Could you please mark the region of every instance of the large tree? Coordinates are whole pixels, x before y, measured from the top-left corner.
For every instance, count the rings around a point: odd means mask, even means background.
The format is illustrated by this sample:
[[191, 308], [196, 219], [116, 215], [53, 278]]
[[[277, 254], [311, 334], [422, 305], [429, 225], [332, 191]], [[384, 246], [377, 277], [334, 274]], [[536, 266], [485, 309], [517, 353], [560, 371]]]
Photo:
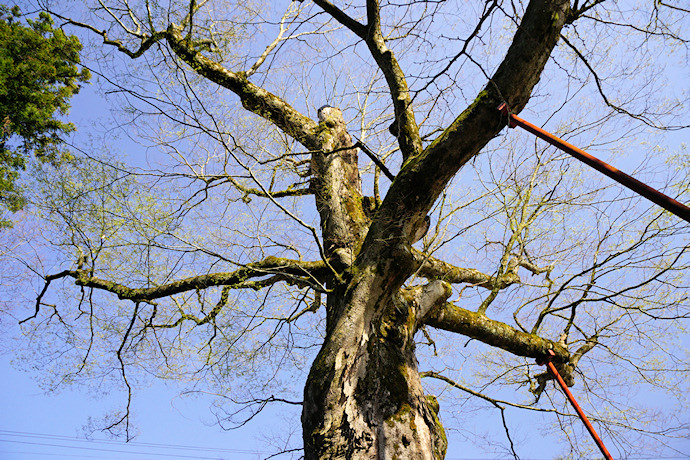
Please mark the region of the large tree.
[[[131, 169], [97, 154], [73, 163], [72, 170], [37, 170], [35, 207], [62, 230], [52, 241], [62, 254], [40, 288], [33, 315], [22, 323], [36, 334], [55, 333], [65, 345], [52, 350], [77, 368], [69, 376], [116, 376], [129, 394], [126, 409], [106, 423], [107, 428], [127, 427], [137, 368], [160, 376], [203, 375], [228, 402], [220, 421], [240, 423], [268, 402], [290, 402], [290, 375], [311, 359], [300, 402], [304, 458], [444, 458], [448, 442], [437, 399], [426, 392], [422, 380], [442, 383], [505, 410], [506, 405], [550, 412], [563, 427], [571, 425], [572, 415], [549, 388], [550, 376], [533, 363], [549, 351], [570, 386], [579, 379], [602, 408], [598, 425], [619, 436], [613, 450], [622, 455], [636, 446], [627, 433], [669, 436], [679, 425], [656, 418], [651, 425], [617, 417], [625, 412], [603, 376], [626, 370], [654, 388], [676, 389], [687, 369], [665, 342], [687, 316], [686, 227], [679, 220], [609, 187], [553, 151], [498, 138], [508, 121], [496, 108], [505, 103], [516, 114], [531, 105], [558, 119], [561, 134], [575, 140], [617, 148], [645, 129], [681, 129], [683, 95], [662, 92], [663, 49], [687, 47], [687, 10], [669, 3], [643, 3], [628, 11], [609, 1], [532, 0], [524, 2], [298, 2], [281, 11], [248, 3], [197, 1], [162, 4], [103, 0], [96, 3], [85, 20], [50, 11], [115, 53], [98, 64], [126, 99], [129, 131], [166, 154], [152, 170]], [[460, 381], [462, 366], [483, 381], [530, 388], [543, 404], [548, 391], [552, 408], [507, 402]], [[468, 354], [450, 353], [469, 340], [488, 346], [474, 349], [480, 368], [458, 362]], [[573, 452], [586, 452], [590, 445], [572, 442]], [[119, 54], [133, 60], [110, 65]], [[683, 183], [668, 193], [685, 193]]]

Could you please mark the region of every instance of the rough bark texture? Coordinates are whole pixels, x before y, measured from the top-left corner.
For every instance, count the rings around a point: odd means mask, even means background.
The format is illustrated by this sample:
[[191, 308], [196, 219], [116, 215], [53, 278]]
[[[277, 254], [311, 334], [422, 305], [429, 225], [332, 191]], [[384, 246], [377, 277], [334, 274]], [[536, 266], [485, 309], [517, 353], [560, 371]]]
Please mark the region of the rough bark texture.
[[550, 348], [557, 354], [554, 361], [558, 363], [566, 363], [570, 357], [568, 352], [561, 344], [516, 329], [504, 323], [490, 319], [483, 314], [466, 310], [449, 303], [445, 303], [430, 313], [426, 318], [426, 323], [431, 326], [461, 334], [481, 341], [488, 344], [508, 351], [518, 356], [537, 358], [546, 356]]
[[[435, 406], [427, 401], [421, 386], [415, 355], [414, 337], [421, 304], [427, 312], [430, 308], [428, 300], [420, 303], [412, 296], [380, 299], [373, 288], [364, 287], [376, 276], [353, 276], [357, 281], [332, 285], [334, 292], [328, 295], [327, 308], [328, 325], [326, 342], [311, 370], [304, 400], [303, 421], [306, 458], [443, 458], [446, 442]], [[350, 266], [366, 234], [369, 222], [365, 214], [355, 151], [339, 110], [331, 109], [325, 112], [318, 127], [322, 149], [312, 155], [313, 184], [327, 255], [337, 261], [337, 267], [342, 269]], [[440, 298], [447, 291], [438, 289], [432, 293]], [[385, 308], [372, 308], [372, 303], [385, 303]], [[397, 267], [386, 267], [389, 272]]]
[[377, 316], [372, 314], [371, 297], [356, 295], [361, 289], [349, 290], [342, 301], [347, 311], [327, 339], [311, 370], [305, 393], [302, 421], [304, 429], [305, 458], [379, 459], [440, 459], [444, 457], [447, 444], [443, 428], [438, 417], [438, 404], [433, 397], [426, 396], [422, 388], [415, 355], [414, 335], [421, 315], [450, 296], [450, 287], [438, 281], [426, 287], [402, 291], [389, 300]]
[[335, 107], [322, 111], [321, 120], [317, 130], [320, 149], [313, 152], [311, 160], [312, 180], [311, 186], [316, 197], [316, 206], [321, 218], [321, 226], [326, 256], [334, 259], [340, 269], [350, 266], [368, 228], [368, 220], [364, 211], [357, 151], [348, 132], [341, 111]]

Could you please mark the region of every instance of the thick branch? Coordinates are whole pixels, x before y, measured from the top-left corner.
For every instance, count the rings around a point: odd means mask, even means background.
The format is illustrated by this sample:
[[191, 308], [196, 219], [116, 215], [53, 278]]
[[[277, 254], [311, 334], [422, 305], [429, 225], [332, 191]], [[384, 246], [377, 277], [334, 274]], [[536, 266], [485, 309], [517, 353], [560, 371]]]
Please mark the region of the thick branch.
[[[458, 116], [454, 122], [420, 155], [408, 158], [393, 182], [371, 226], [358, 260], [363, 270], [367, 264], [373, 264], [386, 249], [409, 240], [419, 222], [423, 221], [438, 197], [458, 170], [496, 136], [505, 125], [507, 120], [501, 118], [497, 110], [499, 103], [506, 102], [516, 113], [526, 105], [557, 42], [569, 9], [569, 3], [565, 0], [532, 0], [527, 8], [521, 23], [506, 56], [496, 72], [474, 102]], [[399, 261], [396, 273], [382, 273], [382, 282], [392, 294], [418, 266], [410, 263], [407, 274], [400, 270], [402, 253], [396, 257]]]
[[[44, 294], [50, 282], [59, 278], [72, 277], [77, 285], [103, 290], [114, 293], [121, 299], [131, 300], [137, 302], [147, 302], [185, 292], [217, 286], [227, 286], [232, 288], [259, 289], [281, 281], [302, 285], [309, 286], [316, 290], [324, 291], [325, 278], [329, 272], [324, 262], [305, 262], [271, 256], [259, 262], [249, 264], [233, 272], [206, 274], [180, 280], [159, 286], [146, 288], [133, 288], [117, 283], [105, 280], [92, 276], [89, 270], [66, 270], [56, 275], [46, 276], [46, 284], [37, 301], [35, 318], [40, 306], [40, 299]], [[273, 275], [267, 279], [253, 279], [268, 276]]]
[[308, 188], [295, 188], [291, 186], [284, 190], [276, 191], [267, 191], [260, 189], [245, 186], [238, 181], [233, 177], [229, 175], [218, 176], [218, 178], [222, 180], [227, 179], [232, 185], [246, 196], [251, 195], [266, 198], [272, 197], [275, 198], [290, 197], [310, 195], [314, 192]]
[[[568, 387], [572, 387], [575, 383], [574, 373], [578, 363], [582, 356], [593, 349], [598, 343], [598, 338], [596, 335], [587, 339], [585, 344], [579, 348], [576, 352], [572, 354], [567, 362], [558, 363], [556, 366], [558, 372]], [[550, 380], [554, 380], [555, 376], [548, 370], [533, 377], [538, 385], [535, 388], [532, 381], [530, 385], [530, 391], [535, 395], [537, 402], [546, 387], [546, 383]]]
[[384, 75], [390, 91], [395, 113], [395, 120], [390, 130], [397, 139], [404, 159], [422, 151], [422, 144], [418, 126], [412, 108], [410, 92], [405, 76], [393, 52], [387, 48], [381, 29], [380, 14], [380, 6], [378, 0], [367, 0], [367, 23], [366, 27], [349, 16], [327, 0], [315, 0], [316, 4], [360, 38], [364, 40], [368, 47], [372, 56]]
[[503, 276], [499, 278], [483, 273], [478, 270], [458, 267], [441, 260], [431, 257], [413, 249], [412, 253], [415, 260], [420, 266], [417, 272], [419, 276], [429, 279], [439, 279], [454, 284], [464, 283], [481, 287], [488, 289], [502, 289], [510, 285], [520, 281], [519, 277], [515, 274], [509, 272], [508, 276]]
[[441, 329], [461, 334], [480, 341], [486, 344], [500, 348], [518, 356], [537, 358], [546, 356], [548, 349], [553, 349], [556, 355], [554, 362], [564, 363], [569, 361], [570, 357], [569, 352], [559, 343], [520, 331], [504, 323], [490, 319], [484, 315], [460, 308], [448, 301], [437, 309], [431, 311], [422, 321], [426, 324]]
[[244, 108], [266, 119], [275, 125], [288, 135], [301, 143], [310, 150], [320, 150], [320, 145], [317, 139], [317, 123], [311, 119], [303, 115], [282, 99], [262, 88], [250, 82], [244, 72], [234, 72], [199, 53], [190, 42], [186, 41], [177, 27], [172, 24], [167, 31], [166, 38], [173, 52], [199, 74], [216, 83], [230, 90], [239, 96]]
[[386, 45], [380, 29], [374, 30], [371, 24], [366, 43], [372, 56], [384, 75], [390, 91], [395, 113], [395, 119], [389, 130], [396, 137], [404, 160], [414, 155], [421, 153], [423, 149], [419, 128], [415, 119], [410, 92], [405, 76], [393, 52]]
[[192, 277], [155, 287], [145, 288], [130, 288], [120, 284], [111, 282], [94, 277], [85, 276], [86, 272], [82, 270], [70, 271], [69, 275], [76, 278], [75, 284], [105, 290], [117, 294], [120, 299], [127, 299], [135, 301], [150, 301], [188, 291], [208, 288], [215, 286], [229, 286], [239, 288], [251, 288], [256, 289], [263, 288], [265, 284], [260, 281], [250, 281], [251, 278], [256, 278], [268, 275], [280, 275], [272, 278], [273, 283], [280, 280], [289, 280], [303, 284], [310, 285], [327, 272], [324, 262], [303, 262], [273, 257], [269, 257], [260, 262], [249, 264], [242, 268], [233, 272], [208, 274]]

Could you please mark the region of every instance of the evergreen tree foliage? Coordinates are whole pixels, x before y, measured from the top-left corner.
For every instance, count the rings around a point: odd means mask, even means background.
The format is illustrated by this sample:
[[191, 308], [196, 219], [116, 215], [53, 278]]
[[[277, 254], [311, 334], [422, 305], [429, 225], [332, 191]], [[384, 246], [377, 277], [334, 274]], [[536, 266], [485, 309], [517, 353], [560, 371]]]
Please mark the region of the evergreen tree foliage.
[[[75, 130], [74, 124], [60, 120], [70, 109], [68, 100], [80, 90], [80, 83], [88, 81], [90, 74], [88, 70], [79, 68], [81, 44], [76, 36], [66, 36], [62, 30], [54, 28], [54, 22], [49, 14], [42, 12], [36, 20], [21, 21], [22, 14], [18, 6], [11, 8], [0, 4], [0, 207], [15, 212], [21, 209], [25, 202], [22, 190], [18, 182], [20, 172], [26, 168], [27, 161], [33, 156], [42, 161], [58, 162], [65, 156], [62, 151], [63, 135]], [[11, 222], [0, 218], [0, 226], [8, 226]]]

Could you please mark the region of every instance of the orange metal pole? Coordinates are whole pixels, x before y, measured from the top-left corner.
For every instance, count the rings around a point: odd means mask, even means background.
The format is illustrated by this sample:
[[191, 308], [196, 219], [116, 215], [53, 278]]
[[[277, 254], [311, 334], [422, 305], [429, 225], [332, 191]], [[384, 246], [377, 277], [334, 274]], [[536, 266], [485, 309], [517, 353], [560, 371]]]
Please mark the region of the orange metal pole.
[[551, 360], [551, 358], [555, 355], [552, 349], [548, 349], [549, 355], [544, 362], [559, 384], [577, 413], [585, 425], [588, 431], [604, 456], [608, 460], [614, 460], [608, 451], [600, 438], [570, 391]]
[[531, 133], [555, 146], [588, 165], [672, 213], [690, 223], [690, 208], [674, 199], [654, 189], [623, 172], [565, 141], [509, 112], [508, 106], [504, 103], [497, 108], [505, 115], [509, 117], [509, 128], [519, 126]]

